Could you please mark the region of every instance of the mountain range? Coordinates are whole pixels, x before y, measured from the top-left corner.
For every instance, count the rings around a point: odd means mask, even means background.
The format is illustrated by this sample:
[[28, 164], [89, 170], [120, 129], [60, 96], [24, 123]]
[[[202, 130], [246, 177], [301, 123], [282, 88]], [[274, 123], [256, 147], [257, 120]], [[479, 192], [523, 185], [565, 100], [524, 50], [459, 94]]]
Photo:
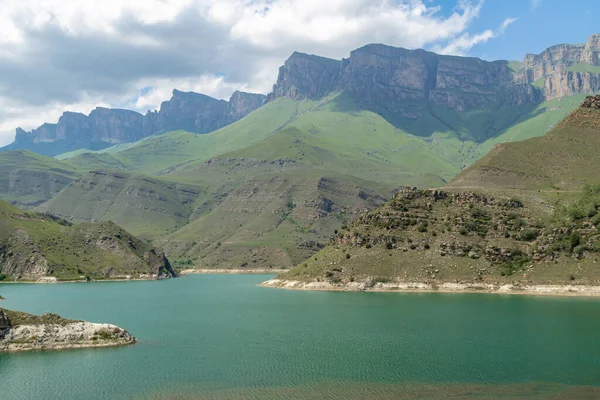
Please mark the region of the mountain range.
[[[333, 233], [394, 197], [393, 190], [403, 186], [426, 188], [442, 187], [491, 150], [492, 154], [507, 143], [542, 136], [578, 107], [588, 93], [599, 91], [600, 64], [598, 60], [600, 35], [592, 35], [585, 45], [558, 45], [536, 55], [527, 55], [523, 63], [440, 55], [422, 50], [409, 50], [374, 44], [353, 51], [348, 59], [334, 60], [295, 52], [281, 68], [272, 92], [267, 96], [236, 93], [228, 103], [201, 95], [175, 91], [172, 99], [147, 116], [124, 110], [106, 110], [71, 119], [68, 112], [44, 134], [44, 126], [27, 134], [20, 131], [16, 141], [0, 154], [0, 197], [19, 206], [54, 215], [72, 222], [114, 221], [128, 231], [164, 248], [170, 259], [178, 266], [236, 268], [294, 267], [323, 248]], [[127, 125], [114, 115], [131, 115], [138, 125]], [[30, 151], [56, 156], [51, 158]]]
[[134, 142], [146, 137], [175, 130], [184, 130], [200, 134], [213, 131], [237, 121], [261, 106], [266, 96], [236, 91], [228, 102], [197, 93], [174, 90], [171, 99], [162, 103], [159, 111], [149, 112], [145, 115], [129, 110], [98, 107], [88, 115], [65, 111], [57, 123], [47, 123], [29, 132], [17, 127], [15, 142], [4, 148], [4, 150], [25, 149], [46, 155], [53, 156], [69, 151], [80, 149], [98, 150], [116, 144]]

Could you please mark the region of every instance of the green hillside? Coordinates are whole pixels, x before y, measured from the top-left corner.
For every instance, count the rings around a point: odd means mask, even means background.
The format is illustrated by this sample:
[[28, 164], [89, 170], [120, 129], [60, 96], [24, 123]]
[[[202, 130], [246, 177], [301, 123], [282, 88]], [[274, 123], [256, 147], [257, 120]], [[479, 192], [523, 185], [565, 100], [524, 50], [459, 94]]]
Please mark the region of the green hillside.
[[578, 190], [585, 184], [593, 184], [600, 183], [600, 176], [593, 166], [600, 162], [600, 156], [597, 151], [600, 145], [600, 110], [589, 108], [579, 108], [560, 123], [547, 135], [520, 142], [497, 145], [489, 154], [461, 173], [455, 180], [450, 183], [449, 187], [505, 188], [529, 190], [533, 189], [554, 190]]
[[48, 212], [73, 222], [90, 221], [113, 221], [135, 234], [145, 238], [156, 238], [171, 232], [187, 223], [192, 204], [199, 194], [198, 188], [143, 175], [123, 172], [95, 171], [73, 182], [52, 199], [36, 209], [41, 212]]
[[[135, 174], [122, 179], [90, 175], [77, 181], [39, 209], [76, 221], [113, 220], [135, 234], [155, 240], [179, 263], [204, 267], [254, 265], [261, 266], [291, 266], [318, 250], [332, 233], [354, 217], [327, 212], [316, 222], [288, 222], [272, 216], [286, 214], [286, 204], [308, 203], [317, 214], [322, 200], [313, 186], [322, 179], [333, 179], [339, 186], [352, 187], [347, 198], [337, 197], [337, 208], [356, 207], [362, 200], [355, 194], [360, 191], [376, 193], [380, 201], [389, 198], [392, 189], [401, 186], [440, 187], [457, 175], [460, 170], [479, 158], [485, 149], [503, 141], [542, 135], [580, 102], [570, 98], [545, 103], [534, 109], [518, 110], [514, 109], [474, 110], [465, 114], [432, 109], [430, 117], [406, 122], [406, 131], [397, 128], [375, 113], [363, 110], [345, 93], [336, 93], [317, 101], [294, 101], [284, 98], [272, 102], [230, 126], [206, 135], [176, 132], [149, 138], [126, 146], [120, 145], [97, 152], [65, 155], [65, 162], [82, 172], [87, 166], [105, 170], [125, 170], [160, 176], [158, 187]], [[243, 212], [243, 205], [236, 198], [245, 190], [251, 192], [247, 202], [259, 201], [261, 207]], [[177, 193], [177, 185], [189, 185], [194, 194], [182, 201]], [[376, 207], [379, 202], [367, 202], [366, 210]], [[307, 198], [302, 197], [299, 187], [311, 195]], [[481, 142], [476, 141], [491, 135], [491, 139]], [[268, 183], [283, 178], [279, 185]], [[161, 200], [152, 197], [151, 192], [158, 195]]]
[[53, 197], [72, 181], [79, 176], [79, 172], [72, 166], [51, 158], [24, 150], [22, 151], [0, 152], [0, 199], [8, 201], [24, 208], [32, 208]]
[[331, 288], [369, 289], [380, 283], [427, 283], [435, 286], [447, 283], [537, 284], [546, 283], [597, 284], [600, 280], [600, 268], [596, 265], [600, 252], [600, 179], [594, 167], [599, 161], [596, 150], [600, 144], [600, 98], [585, 101], [596, 106], [578, 108], [546, 135], [520, 142], [498, 145], [486, 156], [464, 171], [443, 190], [425, 190], [403, 189], [383, 207], [363, 215], [345, 229], [340, 229], [328, 246], [280, 278], [287, 281], [316, 282]]
[[[177, 131], [150, 137], [133, 144], [119, 145], [96, 152], [96, 154], [109, 154], [113, 156], [112, 161], [121, 163], [129, 169], [146, 174], [154, 174], [162, 170], [191, 161], [205, 161], [218, 154], [229, 151], [239, 149], [261, 140], [279, 129], [292, 120], [298, 111], [299, 104], [289, 99], [280, 99], [262, 107], [241, 120], [217, 131], [201, 135], [183, 131]], [[68, 158], [70, 163], [83, 163], [79, 159], [84, 156], [86, 152], [80, 152], [58, 156], [62, 158]]]
[[341, 175], [320, 170], [299, 167], [274, 173], [267, 173], [249, 179], [232, 191], [218, 204], [208, 212], [168, 237], [157, 242], [180, 264], [200, 267], [241, 268], [278, 268], [291, 266], [311, 255], [323, 246], [333, 231], [365, 211], [377, 207], [389, 196], [391, 186], [364, 181], [348, 175]]
[[109, 278], [142, 277], [167, 277], [175, 275], [163, 253], [131, 235], [113, 223], [107, 222], [99, 224], [89, 223], [75, 225], [53, 216], [20, 210], [4, 201], [0, 201], [0, 280], [19, 280], [32, 281], [52, 277], [62, 280], [103, 279]]

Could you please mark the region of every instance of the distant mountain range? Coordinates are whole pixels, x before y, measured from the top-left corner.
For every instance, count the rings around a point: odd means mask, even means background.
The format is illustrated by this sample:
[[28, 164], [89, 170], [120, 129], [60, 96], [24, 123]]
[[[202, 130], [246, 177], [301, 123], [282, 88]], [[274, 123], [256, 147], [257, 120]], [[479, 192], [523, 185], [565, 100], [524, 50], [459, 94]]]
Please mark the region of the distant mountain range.
[[197, 93], [174, 90], [172, 98], [162, 103], [159, 112], [149, 112], [145, 115], [129, 110], [98, 107], [88, 115], [65, 111], [56, 124], [47, 123], [29, 132], [17, 127], [15, 142], [2, 150], [28, 149], [41, 154], [52, 156], [69, 151], [81, 149], [99, 150], [115, 144], [134, 142], [149, 136], [176, 130], [184, 130], [199, 134], [211, 132], [235, 122], [261, 106], [266, 96], [236, 91], [228, 102]]
[[[431, 115], [431, 107], [462, 112], [479, 108], [521, 107], [537, 105], [546, 100], [580, 94], [590, 94], [600, 91], [600, 35], [591, 35], [585, 45], [560, 45], [554, 46], [537, 55], [527, 54], [523, 62], [496, 61], [490, 62], [475, 58], [440, 55], [422, 50], [410, 50], [377, 44], [372, 44], [353, 51], [348, 59], [336, 60], [295, 52], [280, 69], [278, 79], [268, 97], [258, 94], [235, 92], [228, 102], [192, 92], [185, 93], [175, 90], [171, 99], [162, 103], [159, 111], [144, 115], [128, 110], [97, 108], [88, 115], [66, 111], [56, 124], [46, 123], [28, 133], [18, 127], [15, 142], [2, 150], [28, 149], [49, 156], [84, 148], [98, 150], [116, 144], [133, 142], [149, 136], [176, 130], [183, 130], [200, 134], [211, 132], [237, 121], [268, 102], [284, 97], [296, 100], [319, 99], [331, 93], [343, 91], [355, 99], [360, 107], [378, 113], [395, 126], [415, 135], [429, 136], [436, 117]], [[480, 141], [493, 137], [499, 129], [491, 125], [487, 131], [477, 133], [473, 138]], [[433, 120], [426, 124], [418, 121], [424, 118]]]

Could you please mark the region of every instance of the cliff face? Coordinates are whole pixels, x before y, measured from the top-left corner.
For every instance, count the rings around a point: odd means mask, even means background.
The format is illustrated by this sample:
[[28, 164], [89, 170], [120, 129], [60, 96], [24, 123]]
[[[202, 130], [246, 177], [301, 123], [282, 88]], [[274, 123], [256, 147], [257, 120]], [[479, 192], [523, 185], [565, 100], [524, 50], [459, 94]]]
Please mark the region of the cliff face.
[[260, 94], [255, 94], [235, 91], [229, 101], [227, 112], [226, 114], [231, 122], [234, 122], [244, 117], [260, 107], [261, 107], [267, 96]]
[[551, 47], [539, 54], [527, 54], [524, 60], [523, 67], [515, 76], [515, 81], [522, 83], [532, 83], [543, 80], [543, 92], [546, 99], [550, 99], [578, 94], [591, 94], [600, 91], [600, 33], [589, 37], [585, 45], [575, 45], [563, 44]]
[[133, 142], [148, 136], [175, 130], [185, 130], [196, 133], [207, 133], [221, 128], [242, 118], [262, 105], [265, 98], [263, 95], [238, 92], [234, 93], [230, 101], [219, 100], [197, 93], [174, 90], [172, 98], [168, 101], [163, 102], [158, 112], [149, 112], [145, 115], [129, 110], [98, 107], [87, 116], [81, 113], [65, 112], [56, 124], [47, 123], [29, 132], [17, 127], [15, 142], [10, 148], [17, 149], [30, 144], [62, 144], [61, 150], [66, 142], [76, 142], [82, 144], [73, 146], [74, 148], [89, 147], [105, 147], [113, 144]]
[[[554, 46], [537, 55], [527, 54], [521, 69], [513, 71], [506, 60], [490, 62], [475, 58], [440, 55], [422, 50], [410, 50], [377, 44], [368, 45], [351, 52], [350, 57], [340, 62], [312, 55], [294, 53], [280, 69], [279, 76], [267, 101], [282, 97], [297, 99], [316, 99], [335, 91], [347, 91], [364, 107], [373, 111], [398, 117], [417, 119], [423, 114], [417, 105], [427, 104], [459, 111], [485, 106], [513, 106], [534, 105], [548, 99], [584, 93], [592, 93], [600, 90], [600, 68], [597, 73], [593, 67], [600, 66], [600, 35], [592, 35], [585, 45], [562, 45]], [[539, 86], [539, 79], [545, 79], [544, 85]]]
[[335, 89], [339, 86], [340, 72], [340, 61], [317, 56], [294, 52], [291, 56], [280, 69], [277, 81], [273, 87], [273, 91], [266, 100], [271, 101], [281, 97], [288, 97], [295, 100], [312, 99], [317, 99], [327, 94]]
[[135, 343], [136, 339], [125, 330], [114, 325], [92, 323], [81, 321], [68, 320], [54, 314], [47, 313], [41, 316], [36, 316], [24, 313], [0, 309], [0, 352], [10, 352], [35, 350], [84, 348], [97, 347], [121, 346]]
[[[541, 97], [535, 88], [522, 89], [516, 84], [512, 85], [512, 73], [507, 62], [489, 62], [474, 58], [447, 56], [421, 50], [410, 50], [377, 44], [372, 44], [353, 51], [349, 58], [339, 62], [311, 55], [294, 53], [281, 69], [269, 101], [282, 97], [315, 99], [334, 91], [344, 90], [349, 93], [366, 108], [374, 111], [398, 114], [407, 118], [417, 118], [422, 115], [413, 107], [415, 103], [425, 102], [451, 109], [460, 111], [492, 103], [515, 105], [539, 101]], [[507, 91], [511, 96], [504, 96]]]

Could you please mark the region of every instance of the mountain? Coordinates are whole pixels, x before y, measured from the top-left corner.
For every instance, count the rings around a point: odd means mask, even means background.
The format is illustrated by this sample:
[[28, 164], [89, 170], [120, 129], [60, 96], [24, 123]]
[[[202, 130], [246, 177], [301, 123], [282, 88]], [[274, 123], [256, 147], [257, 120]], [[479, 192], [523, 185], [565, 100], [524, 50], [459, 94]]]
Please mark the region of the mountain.
[[[538, 55], [527, 55], [522, 63], [503, 61], [490, 62], [475, 58], [440, 55], [419, 49], [410, 50], [378, 44], [371, 44], [352, 51], [349, 58], [340, 61], [295, 52], [280, 69], [278, 79], [266, 101], [284, 97], [295, 99], [318, 99], [331, 93], [343, 91], [356, 100], [360, 108], [375, 112], [400, 129], [418, 136], [430, 136], [434, 131], [455, 130], [463, 140], [471, 139], [481, 142], [494, 137], [540, 103], [560, 97], [600, 92], [600, 35], [591, 35], [585, 45], [561, 45], [550, 48]], [[462, 126], [454, 113], [472, 112], [471, 120], [484, 119], [476, 126]]]
[[176, 276], [163, 252], [136, 238], [112, 222], [73, 224], [53, 216], [20, 210], [4, 201], [0, 201], [0, 276], [2, 280], [29, 281], [44, 281], [93, 279], [97, 280], [111, 278], [117, 279], [136, 278], [157, 279]]
[[[281, 69], [275, 87], [263, 105], [245, 117], [216, 131], [201, 135], [179, 131], [150, 136], [133, 143], [122, 143], [99, 150], [79, 150], [59, 155], [61, 165], [76, 170], [77, 176], [58, 194], [38, 208], [73, 221], [114, 220], [129, 231], [162, 246], [175, 264], [201, 267], [291, 267], [320, 249], [336, 229], [351, 223], [355, 217], [392, 198], [392, 189], [404, 186], [427, 188], [442, 187], [498, 144], [543, 136], [580, 104], [584, 94], [548, 99], [538, 84], [519, 81], [523, 63], [438, 55], [424, 50], [409, 50], [374, 44], [354, 51], [345, 61], [294, 53]], [[178, 94], [179, 102], [169, 102], [169, 113], [177, 124], [195, 124], [195, 111], [208, 100], [205, 96]], [[591, 57], [572, 59], [578, 69]], [[191, 188], [192, 195], [180, 196], [183, 187]], [[254, 105], [250, 102], [231, 99], [230, 103]]]
[[545, 136], [501, 146], [463, 172], [443, 189], [419, 190], [415, 188], [401, 188], [390, 201], [380, 208], [363, 215], [352, 224], [338, 232], [327, 247], [306, 261], [267, 285], [299, 288], [365, 290], [406, 289], [469, 289], [514, 290], [536, 284], [597, 284], [600, 280], [600, 270], [596, 264], [600, 251], [600, 216], [600, 179], [592, 167], [600, 160], [594, 151], [600, 136], [600, 96], [587, 98], [580, 107]]
[[257, 94], [244, 93], [238, 91], [233, 94], [229, 102], [196, 93], [174, 90], [172, 98], [162, 103], [159, 112], [149, 112], [145, 115], [130, 110], [112, 109], [97, 107], [89, 115], [65, 111], [56, 124], [47, 123], [29, 132], [17, 127], [15, 142], [1, 150], [27, 149], [42, 154], [52, 156], [79, 149], [98, 150], [116, 144], [134, 142], [149, 136], [176, 130], [185, 130], [196, 133], [208, 133], [235, 122], [261, 106], [265, 96]]

